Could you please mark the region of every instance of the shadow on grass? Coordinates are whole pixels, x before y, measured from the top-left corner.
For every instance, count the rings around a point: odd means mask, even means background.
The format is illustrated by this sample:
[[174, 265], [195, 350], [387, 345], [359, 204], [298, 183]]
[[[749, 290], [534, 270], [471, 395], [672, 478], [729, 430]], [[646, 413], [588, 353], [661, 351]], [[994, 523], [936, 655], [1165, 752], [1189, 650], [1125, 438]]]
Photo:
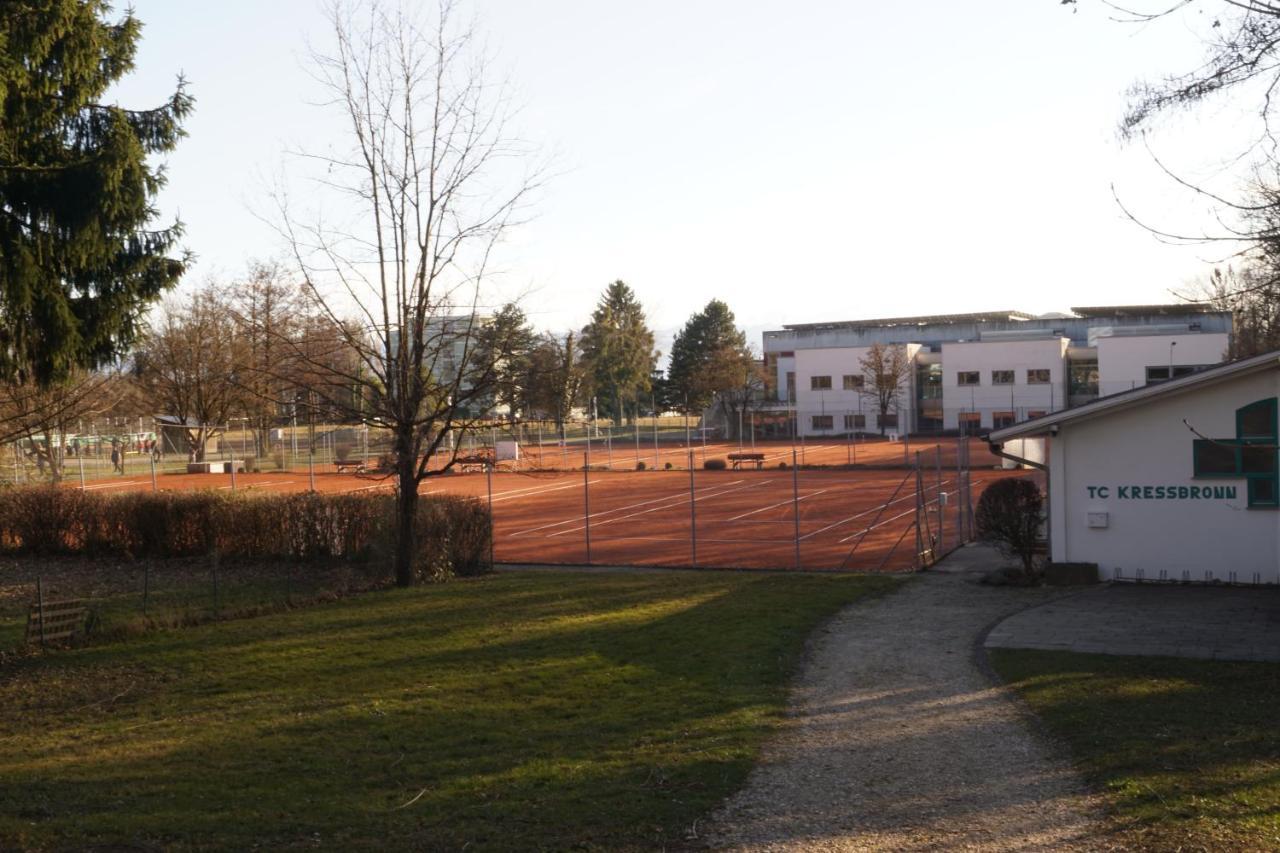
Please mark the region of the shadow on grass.
[[1229, 849], [1280, 849], [1280, 733], [1275, 716], [1280, 697], [1280, 664], [1125, 657], [1046, 652], [995, 650], [991, 661], [1054, 733], [1068, 745], [1092, 783], [1105, 794], [1124, 842], [1146, 847]]
[[[0, 799], [17, 806], [8, 818], [0, 814], [0, 837], [13, 845], [139, 841], [236, 847], [248, 844], [441, 847], [455, 849], [557, 849], [573, 846], [646, 849], [681, 839], [685, 828], [740, 784], [785, 704], [786, 684], [812, 628], [851, 600], [895, 583], [877, 579], [690, 575], [612, 576], [505, 576], [429, 589], [388, 592], [280, 616], [163, 634], [136, 643], [93, 647], [12, 667], [0, 689], [6, 707], [0, 737]], [[100, 684], [61, 705], [32, 707], [20, 699], [41, 684], [83, 684], [103, 675]]]

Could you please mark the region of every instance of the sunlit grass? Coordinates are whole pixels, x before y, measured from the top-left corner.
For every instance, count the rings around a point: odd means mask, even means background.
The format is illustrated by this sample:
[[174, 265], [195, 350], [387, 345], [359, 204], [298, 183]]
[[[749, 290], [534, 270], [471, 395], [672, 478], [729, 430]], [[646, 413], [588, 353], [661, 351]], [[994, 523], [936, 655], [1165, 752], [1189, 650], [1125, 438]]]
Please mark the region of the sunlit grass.
[[1280, 665], [1005, 650], [994, 650], [991, 659], [1001, 676], [1013, 684], [1055, 735], [1063, 739], [1111, 808], [1119, 843], [1144, 849], [1185, 850], [1280, 849]]
[[887, 578], [666, 573], [650, 575], [507, 575], [442, 586], [374, 593], [301, 611], [208, 625], [15, 662], [0, 687], [0, 847], [75, 847], [93, 844], [184, 846], [460, 849], [650, 849], [682, 840], [688, 828], [740, 784], [785, 705], [786, 682], [812, 629], [842, 606], [898, 582]]

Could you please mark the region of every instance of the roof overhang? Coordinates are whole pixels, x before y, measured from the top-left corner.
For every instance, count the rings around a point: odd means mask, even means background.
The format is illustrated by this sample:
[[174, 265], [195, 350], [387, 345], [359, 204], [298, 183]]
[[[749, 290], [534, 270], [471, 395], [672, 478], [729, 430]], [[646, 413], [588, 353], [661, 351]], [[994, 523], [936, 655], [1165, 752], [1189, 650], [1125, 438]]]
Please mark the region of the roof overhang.
[[1011, 439], [1049, 434], [1064, 424], [1104, 416], [1113, 412], [1140, 406], [1154, 399], [1186, 393], [1246, 375], [1280, 368], [1280, 351], [1274, 351], [1254, 357], [1228, 363], [1180, 378], [1103, 397], [1086, 404], [1026, 421], [1006, 428], [992, 431], [988, 436], [988, 443], [999, 444]]

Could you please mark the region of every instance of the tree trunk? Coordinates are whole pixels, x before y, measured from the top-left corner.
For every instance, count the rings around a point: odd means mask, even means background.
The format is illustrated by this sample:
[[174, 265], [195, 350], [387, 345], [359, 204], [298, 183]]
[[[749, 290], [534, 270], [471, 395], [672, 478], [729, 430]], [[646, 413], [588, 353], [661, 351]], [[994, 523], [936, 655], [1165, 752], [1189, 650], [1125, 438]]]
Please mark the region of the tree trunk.
[[417, 461], [411, 437], [400, 433], [395, 439], [395, 446], [398, 486], [396, 504], [396, 532], [394, 558], [395, 583], [401, 587], [412, 586], [415, 576], [414, 566], [415, 546], [415, 519], [418, 498], [416, 468]]

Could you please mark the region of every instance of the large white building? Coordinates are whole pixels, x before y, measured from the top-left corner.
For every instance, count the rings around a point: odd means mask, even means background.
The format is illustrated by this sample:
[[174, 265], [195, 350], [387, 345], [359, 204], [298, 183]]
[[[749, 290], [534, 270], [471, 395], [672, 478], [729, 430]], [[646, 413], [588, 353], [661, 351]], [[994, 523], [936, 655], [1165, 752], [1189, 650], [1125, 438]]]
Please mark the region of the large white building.
[[[1200, 304], [1074, 308], [1070, 315], [1035, 316], [1014, 311], [788, 325], [763, 334], [763, 349], [770, 402], [761, 418], [778, 432], [817, 436], [888, 430], [919, 432], [960, 431], [975, 434], [1083, 404], [1099, 397], [1183, 376], [1225, 360], [1232, 330], [1231, 315]], [[898, 392], [883, 422], [866, 365], [867, 353], [877, 344], [904, 348], [909, 367], [899, 377]]]
[[1050, 551], [1053, 561], [1097, 563], [1104, 579], [1280, 584], [1280, 351], [1217, 366], [1189, 376], [1098, 399], [1092, 403], [992, 432], [988, 439], [995, 448], [1017, 455], [1021, 443], [1041, 443], [1047, 446]]

